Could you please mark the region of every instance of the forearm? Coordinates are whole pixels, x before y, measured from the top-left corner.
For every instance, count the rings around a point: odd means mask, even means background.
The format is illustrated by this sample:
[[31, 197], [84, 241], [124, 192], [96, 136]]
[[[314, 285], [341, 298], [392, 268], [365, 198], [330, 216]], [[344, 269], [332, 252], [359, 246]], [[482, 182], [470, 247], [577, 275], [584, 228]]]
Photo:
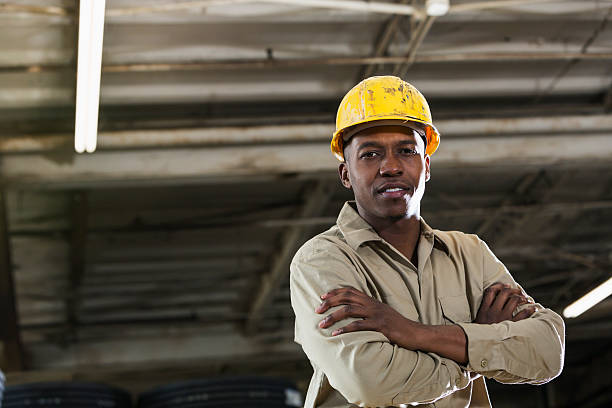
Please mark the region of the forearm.
[[307, 338], [301, 339], [302, 347], [312, 362], [322, 369], [333, 388], [337, 389], [349, 402], [359, 405], [372, 406], [385, 406], [414, 403], [420, 404], [433, 402], [466, 387], [472, 379], [471, 375], [453, 361], [434, 354], [410, 350], [389, 343], [376, 332], [344, 333], [340, 337], [328, 335], [322, 338], [313, 333]]
[[[351, 403], [364, 406], [385, 406], [402, 404], [431, 402], [449, 395], [468, 386], [470, 382], [470, 374], [455, 362], [434, 354], [410, 350], [389, 342], [390, 339], [380, 332], [371, 330], [331, 335], [338, 329], [348, 324], [364, 321], [360, 318], [347, 318], [329, 326], [321, 327], [321, 314], [314, 312], [320, 303], [320, 295], [326, 291], [321, 286], [321, 280], [308, 280], [303, 274], [302, 269], [293, 264], [290, 282], [292, 305], [296, 315], [296, 338], [313, 364], [324, 373], [331, 386], [342, 394]], [[326, 313], [333, 313], [342, 307], [334, 307]], [[326, 259], [326, 266], [330, 267], [330, 261]], [[325, 278], [333, 276], [330, 271]], [[358, 287], [358, 282], [350, 283]]]
[[490, 325], [483, 325], [471, 323], [460, 323], [468, 339], [468, 369], [475, 371], [501, 382], [524, 382], [538, 384], [546, 382], [558, 375], [562, 369], [564, 353], [564, 328], [562, 319], [550, 310], [544, 309], [537, 312], [533, 317], [517, 322], [507, 321]]
[[406, 319], [405, 325], [400, 330], [397, 336], [397, 344], [402, 347], [412, 350], [419, 350], [425, 352], [432, 352], [442, 357], [450, 359], [461, 365], [465, 365], [468, 361], [467, 336], [461, 327], [457, 325], [428, 325], [419, 323]]
[[461, 327], [456, 325], [424, 325], [421, 336], [422, 345], [418, 348], [423, 351], [435, 353], [443, 357], [453, 360], [459, 364], [464, 365], [468, 362], [467, 339], [465, 333]]

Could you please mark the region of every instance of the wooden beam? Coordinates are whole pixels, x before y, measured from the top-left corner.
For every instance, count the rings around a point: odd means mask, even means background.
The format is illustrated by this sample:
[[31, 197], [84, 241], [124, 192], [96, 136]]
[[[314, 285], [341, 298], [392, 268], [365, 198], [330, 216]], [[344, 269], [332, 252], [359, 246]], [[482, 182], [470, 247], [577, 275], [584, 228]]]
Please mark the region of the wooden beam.
[[[309, 228], [305, 225], [295, 225], [287, 229], [282, 235], [281, 244], [271, 264], [270, 270], [261, 276], [258, 289], [251, 304], [245, 324], [245, 331], [250, 334], [254, 333], [262, 319], [264, 310], [273, 300], [275, 293], [283, 282], [288, 278], [290, 262], [298, 248], [308, 237]], [[312, 190], [307, 191], [304, 195], [304, 204], [295, 218], [299, 219], [317, 216], [325, 209], [333, 191], [331, 183], [319, 181]]]
[[18, 323], [15, 292], [11, 259], [7, 220], [5, 197], [6, 195], [5, 191], [0, 190], [0, 343], [3, 347], [1, 348], [2, 368], [7, 372], [24, 370], [25, 365], [23, 351]]

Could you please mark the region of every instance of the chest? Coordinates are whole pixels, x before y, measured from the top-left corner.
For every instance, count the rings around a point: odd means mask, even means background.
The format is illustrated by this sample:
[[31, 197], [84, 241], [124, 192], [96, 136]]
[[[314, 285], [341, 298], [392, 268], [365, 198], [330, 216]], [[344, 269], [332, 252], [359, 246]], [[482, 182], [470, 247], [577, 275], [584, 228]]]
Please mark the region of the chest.
[[427, 324], [452, 324], [460, 322], [472, 322], [478, 309], [476, 303], [480, 301], [482, 294], [482, 273], [477, 263], [455, 258], [440, 250], [434, 248], [430, 256], [420, 260], [418, 268], [402, 256], [392, 251], [371, 247], [363, 249], [367, 253], [359, 257], [358, 266], [368, 281], [367, 283], [373, 296], [392, 307], [407, 318]]

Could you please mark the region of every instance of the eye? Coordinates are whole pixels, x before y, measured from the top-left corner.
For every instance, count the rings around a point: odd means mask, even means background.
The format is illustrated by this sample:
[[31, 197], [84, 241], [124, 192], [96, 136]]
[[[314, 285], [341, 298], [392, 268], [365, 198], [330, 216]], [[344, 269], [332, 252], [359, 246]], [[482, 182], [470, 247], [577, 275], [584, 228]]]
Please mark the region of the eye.
[[378, 152], [374, 151], [366, 151], [360, 155], [360, 158], [366, 158], [364, 159], [373, 158], [379, 155]]
[[401, 153], [407, 155], [414, 155], [418, 154], [418, 152], [416, 148], [414, 147], [405, 147], [400, 150]]

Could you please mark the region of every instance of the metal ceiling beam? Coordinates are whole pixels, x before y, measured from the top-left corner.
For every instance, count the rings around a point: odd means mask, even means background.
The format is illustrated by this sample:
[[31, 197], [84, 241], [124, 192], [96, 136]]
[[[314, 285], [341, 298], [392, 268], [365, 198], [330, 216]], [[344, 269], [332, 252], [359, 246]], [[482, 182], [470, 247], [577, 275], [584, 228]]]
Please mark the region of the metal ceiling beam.
[[[371, 57], [381, 57], [385, 55], [398, 30], [400, 23], [404, 17], [401, 15], [393, 15], [392, 17], [383, 23], [383, 29], [379, 34]], [[376, 66], [376, 65], [371, 64], [362, 68], [359, 74], [357, 82], [364, 78], [372, 76], [376, 69], [381, 67], [381, 65]], [[407, 4], [410, 0], [400, 0], [399, 4]]]
[[[133, 7], [109, 8], [106, 13], [107, 17], [112, 17], [158, 13], [201, 10], [213, 6], [233, 5], [259, 2], [291, 5], [353, 11], [392, 14], [401, 14], [408, 15], [416, 13], [423, 13], [419, 9], [415, 9], [408, 6], [378, 2], [347, 0], [338, 1], [334, 0], [199, 0], [197, 1], [181, 1], [170, 3]], [[452, 5], [449, 11], [450, 14], [470, 12], [491, 9], [509, 8], [524, 5], [550, 2], [559, 0], [498, 0], [496, 1], [481, 1]], [[4, 2], [0, 7], [0, 13], [14, 13], [38, 15], [63, 16], [70, 14], [70, 10], [64, 7], [52, 6], [35, 6]]]
[[[238, 217], [226, 218], [222, 221], [192, 223], [188, 225], [183, 222], [173, 225], [165, 224], [160, 226], [152, 225], [145, 227], [131, 227], [119, 230], [113, 228], [89, 230], [90, 235], [103, 235], [116, 234], [113, 239], [119, 234], [139, 233], [151, 236], [156, 233], [172, 231], [177, 232], [216, 230], [223, 228], [239, 226], [246, 227], [274, 228], [328, 226], [335, 223], [337, 217], [321, 216], [316, 216], [305, 218], [281, 218], [253, 221], [251, 217]], [[572, 214], [587, 211], [607, 210], [612, 209], [612, 201], [606, 200], [568, 203], [528, 204], [520, 205], [505, 205], [498, 207], [484, 207], [462, 208], [435, 211], [423, 209], [424, 216], [428, 219], [463, 217], [481, 218], [490, 216], [492, 211], [498, 211], [504, 215], [509, 214], [516, 216], [526, 213], [537, 213], [541, 216], [559, 214]], [[520, 245], [501, 246], [495, 250], [504, 256], [517, 255], [528, 258], [536, 258], [540, 259], [553, 257], [558, 260], [558, 255], [551, 255], [549, 248], [541, 245], [535, 247], [532, 243], [528, 248]], [[11, 230], [11, 236], [27, 237], [43, 235], [54, 235], [67, 232], [64, 228], [51, 228], [36, 230]], [[599, 241], [598, 245], [591, 243], [580, 246], [572, 245], [570, 249], [580, 252], [612, 251], [612, 243]], [[104, 283], [112, 283], [122, 279], [104, 277]], [[152, 274], [149, 279], [143, 278], [147, 282], [161, 280]], [[211, 270], [219, 270], [221, 266], [212, 264]], [[89, 277], [87, 282], [95, 282], [96, 278]], [[133, 278], [127, 277], [126, 281], [133, 283]], [[146, 267], [148, 263], [137, 263]], [[194, 263], [192, 268], [186, 269], [194, 269], [198, 263]], [[206, 264], [201, 264], [200, 268], [206, 268]], [[330, 180], [337, 181], [332, 176]]]
[[610, 85], [610, 86], [605, 94], [604, 99], [604, 104], [603, 102], [604, 108], [604, 113], [608, 113], [612, 112], [612, 85]]
[[109, 9], [106, 14], [110, 17], [156, 13], [162, 13], [174, 11], [186, 11], [199, 10], [214, 6], [225, 6], [254, 3], [265, 3], [280, 4], [301, 7], [308, 7], [371, 13], [398, 14], [409, 15], [420, 12], [411, 6], [389, 3], [373, 1], [345, 0], [203, 0], [198, 1], [188, 1], [154, 5], [135, 7], [130, 7]]
[[4, 371], [20, 371], [24, 369], [24, 357], [21, 339], [21, 335], [19, 330], [16, 303], [15, 289], [13, 277], [13, 269], [11, 261], [10, 244], [7, 222], [7, 218], [5, 198], [6, 194], [4, 190], [0, 190], [0, 347], [0, 359], [2, 362], [2, 367]]
[[198, 361], [203, 363], [212, 359], [247, 359], [263, 354], [272, 355], [279, 353], [291, 353], [297, 356], [304, 356], [301, 348], [293, 342], [288, 333], [281, 333], [285, 341], [269, 341], [270, 337], [277, 340], [278, 334], [272, 333], [259, 333], [256, 337], [249, 338], [235, 331], [222, 330], [217, 327], [212, 327], [204, 334], [187, 336], [183, 334], [170, 332], [163, 336], [144, 336], [123, 338], [66, 344], [55, 344], [48, 341], [29, 345], [29, 353], [31, 360], [31, 369], [65, 369], [83, 367], [92, 367], [97, 370], [123, 367], [140, 364], [154, 363], [158, 364], [171, 363], [177, 364]]
[[[311, 124], [260, 126], [244, 126], [174, 129], [135, 130], [100, 132], [98, 146], [99, 150], [195, 146], [210, 146], [249, 145], [287, 143], [320, 142], [329, 140], [334, 130], [334, 124], [317, 123]], [[604, 132], [612, 133], [612, 115], [583, 115], [582, 116], [503, 118], [465, 119], [455, 119], [439, 120], [435, 122], [436, 126], [442, 133], [444, 144], [454, 136], [470, 137], [487, 137], [515, 135], [558, 134], [568, 133], [583, 134]], [[29, 136], [25, 135], [12, 136], [5, 134], [0, 141], [0, 153], [8, 154], [12, 153], [41, 152], [67, 148], [71, 147], [73, 134], [66, 134]]]
[[[528, 211], [516, 217], [512, 217], [504, 226], [503, 230], [495, 237], [495, 245], [500, 246], [507, 245], [510, 241], [518, 235], [525, 235], [525, 230], [531, 221], [539, 217], [538, 211]], [[568, 176], [567, 172], [562, 173], [560, 177], [547, 183], [549, 176], [542, 171], [539, 181], [544, 181], [544, 183], [534, 183], [534, 187], [530, 189], [530, 201], [532, 204], [541, 203], [547, 203], [552, 194], [557, 191], [557, 188], [564, 185]]]
[[[338, 56], [338, 57], [267, 59], [211, 60], [198, 62], [105, 64], [102, 68], [102, 73], [186, 71], [206, 71], [252, 69], [270, 69], [303, 67], [328, 65], [332, 66], [402, 64], [408, 61], [410, 57], [402, 56], [373, 57], [369, 56]], [[470, 52], [468, 53], [453, 53], [415, 56], [412, 63], [488, 62], [539, 61], [596, 60], [604, 61], [612, 60], [612, 53], [601, 52], [595, 53], [565, 52], [508, 52], [492, 53]], [[73, 68], [63, 64], [37, 64], [33, 65], [10, 65], [0, 66], [0, 73], [33, 73], [62, 71]]]
[[[566, 62], [556, 74], [548, 85], [542, 90], [538, 94], [534, 99], [536, 102], [552, 92], [556, 86], [567, 74], [574, 66], [580, 62], [580, 58], [575, 58]], [[580, 53], [585, 54], [587, 53], [589, 48], [605, 29], [609, 19], [612, 15], [612, 7], [610, 7], [599, 25], [595, 28], [590, 36], [586, 40], [581, 48]]]
[[[85, 156], [70, 152], [49, 154], [40, 153], [5, 155], [0, 162], [0, 174], [5, 185], [36, 186], [43, 188], [71, 187], [101, 185], [108, 183], [122, 184], [149, 180], [183, 182], [202, 181], [212, 177], [253, 176], [265, 174], [336, 172], [338, 164], [329, 151], [329, 142], [303, 143], [215, 147], [185, 147], [161, 150], [101, 151]], [[500, 165], [511, 166], [567, 164], [585, 161], [595, 162], [612, 160], [612, 149], [609, 133], [595, 134], [582, 133], [578, 135], [527, 135], [513, 136], [448, 138], [442, 140], [441, 147], [432, 159], [432, 174], [435, 178], [435, 167]]]
[[66, 8], [55, 6], [39, 6], [22, 4], [12, 3], [3, 2], [0, 6], [0, 13], [14, 13], [39, 15], [54, 16], [66, 16], [73, 14]]
[[[282, 233], [281, 246], [276, 252], [269, 270], [261, 276], [257, 291], [251, 304], [245, 324], [245, 333], [252, 334], [256, 332], [262, 319], [265, 308], [274, 300], [274, 296], [281, 284], [288, 278], [290, 262], [298, 248], [309, 236], [309, 225], [293, 225]], [[315, 186], [304, 194], [304, 203], [295, 218], [300, 219], [318, 216], [326, 207], [334, 190], [335, 185], [325, 181], [319, 181]]]
[[490, 0], [486, 1], [478, 1], [451, 5], [449, 12], [451, 14], [469, 12], [489, 9], [506, 8], [524, 5], [528, 5], [558, 1], [560, 0]]
[[411, 37], [408, 51], [405, 56], [405, 60], [394, 67], [393, 74], [400, 77], [404, 77], [409, 69], [414, 63], [416, 60], [416, 55], [419, 48], [427, 34], [431, 28], [436, 18], [437, 17], [427, 16], [424, 19], [420, 20], [414, 31], [411, 32]]
[[541, 171], [528, 174], [522, 178], [517, 187], [512, 192], [508, 194], [493, 213], [476, 228], [475, 234], [482, 237], [486, 237], [488, 241], [493, 241], [489, 235], [490, 231], [495, 227], [507, 212], [502, 209], [513, 204], [518, 204], [517, 199], [522, 197], [526, 191], [533, 187], [543, 175]]
[[86, 192], [78, 191], [71, 195], [71, 206], [70, 213], [72, 224], [70, 243], [70, 260], [69, 283], [69, 289], [66, 300], [67, 322], [67, 336], [72, 338], [76, 333], [76, 328], [78, 324], [78, 311], [80, 304], [79, 291], [85, 270], [85, 255], [86, 247], [88, 212], [88, 198]]

